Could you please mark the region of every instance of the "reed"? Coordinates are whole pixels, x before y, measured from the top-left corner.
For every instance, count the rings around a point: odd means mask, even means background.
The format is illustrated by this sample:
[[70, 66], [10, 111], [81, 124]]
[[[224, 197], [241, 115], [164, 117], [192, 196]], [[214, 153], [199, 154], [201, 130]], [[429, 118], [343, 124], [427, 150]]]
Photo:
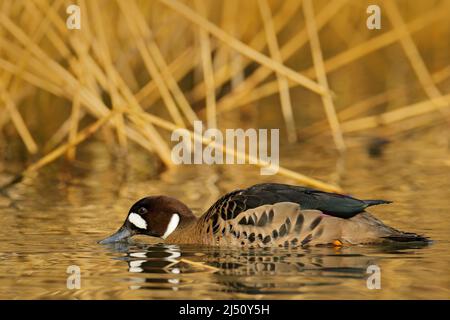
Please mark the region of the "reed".
[[[293, 117], [293, 113], [287, 78], [283, 75], [277, 74], [277, 78], [280, 95], [280, 99], [281, 107], [286, 125], [288, 141], [292, 143], [297, 141], [297, 136], [295, 122]], [[268, 47], [273, 59], [279, 63], [283, 62], [278, 42], [275, 31], [271, 10], [268, 4], [267, 0], [258, 0], [258, 3], [265, 29]]]
[[[271, 0], [234, 1], [178, 0], [128, 1], [78, 0], [82, 16], [82, 30], [68, 30], [65, 19], [68, 1], [55, 0], [4, 1], [0, 5], [0, 130], [8, 132], [8, 139], [18, 138], [35, 161], [19, 175], [27, 175], [64, 156], [75, 161], [80, 144], [91, 139], [101, 139], [100, 127], [108, 142], [123, 151], [116, 156], [123, 156], [131, 144], [136, 144], [159, 158], [166, 168], [173, 166], [170, 156], [170, 133], [177, 128], [190, 128], [195, 120], [205, 120], [210, 128], [230, 126], [229, 117], [250, 114], [256, 118], [270, 119], [272, 127], [280, 126], [278, 114], [280, 114], [287, 144], [296, 142], [298, 136], [305, 140], [331, 133], [334, 143], [330, 147], [342, 152], [352, 146], [346, 144], [346, 135], [364, 135], [370, 130], [384, 128], [384, 134], [400, 139], [402, 133], [441, 124], [443, 116], [449, 122], [450, 56], [449, 32], [444, 20], [450, 10], [450, 2], [443, 0], [426, 3], [419, 1], [379, 1], [383, 12], [382, 31], [369, 31], [365, 26], [367, 3], [344, 0], [321, 1]], [[281, 167], [278, 174], [304, 184], [331, 191], [343, 192], [339, 186]], [[58, 105], [49, 121], [57, 128], [45, 137], [33, 116], [50, 108], [36, 102], [42, 96], [53, 106]], [[395, 68], [407, 57], [407, 67], [413, 78], [401, 75], [405, 70]], [[248, 159], [248, 154], [216, 146], [223, 152]], [[189, 129], [192, 140], [210, 144], [210, 140], [197, 136]], [[391, 73], [400, 74], [398, 83], [389, 82]], [[269, 164], [257, 161], [261, 167]]]
[[180, 2], [169, 0], [159, 0], [163, 3], [187, 19], [210, 33], [227, 45], [236, 50], [240, 53], [252, 59], [270, 69], [283, 75], [316, 93], [321, 95], [330, 94], [327, 90], [321, 86], [295, 71], [257, 51], [225, 32], [214, 24], [202, 17]]
[[426, 94], [436, 105], [437, 109], [447, 117], [450, 124], [449, 112], [443, 107], [449, 105], [442, 99], [438, 99], [443, 96], [435, 84], [430, 73], [427, 68], [421, 56], [419, 51], [406, 27], [403, 19], [396, 4], [393, 2], [386, 2], [385, 6], [386, 6], [387, 13], [394, 26], [402, 36], [400, 42], [422, 87]]
[[[257, 97], [254, 101], [255, 101], [278, 92], [278, 84], [274, 81], [267, 83], [268, 87], [270, 83], [270, 89], [266, 91], [266, 84], [256, 87], [265, 80], [271, 73], [269, 70], [260, 66], [240, 85], [240, 88], [236, 88], [235, 92], [224, 98], [219, 104], [219, 112], [224, 111], [228, 111], [243, 105], [240, 101], [249, 101], [247, 97]], [[284, 60], [290, 59], [295, 54], [308, 42], [308, 35], [306, 29], [298, 30], [293, 36], [280, 50], [280, 52]], [[327, 22], [331, 20], [341, 7], [347, 0], [334, 0], [326, 5], [315, 18], [318, 31], [325, 26]], [[297, 84], [293, 82], [289, 82], [289, 86], [292, 87]]]
[[[312, 53], [315, 71], [319, 83], [328, 90], [329, 90], [328, 82], [324, 66], [323, 56], [318, 35], [317, 27], [315, 22], [313, 5], [311, 0], [304, 0], [304, 10], [308, 35], [311, 46]], [[322, 100], [329, 123], [333, 133], [333, 137], [337, 148], [341, 152], [345, 150], [345, 144], [337, 117], [333, 101], [331, 96], [323, 96]]]
[[[199, 35], [201, 58], [202, 61], [203, 77], [205, 85], [206, 97], [206, 111], [207, 126], [210, 128], [217, 128], [217, 124], [216, 103], [213, 67], [211, 56], [211, 49], [210, 38], [208, 32], [201, 28], [199, 28]], [[207, 12], [203, 4], [200, 0], [196, 0], [195, 3], [202, 16], [207, 16]]]
[[[394, 44], [401, 39], [404, 34], [400, 34], [395, 30], [391, 30], [374, 37], [362, 43], [343, 51], [336, 55], [325, 60], [324, 63], [325, 71], [329, 74], [354, 63], [370, 54]], [[237, 98], [233, 99], [223, 100], [223, 105], [219, 105], [218, 112], [229, 111], [247, 104], [255, 102], [269, 96], [277, 93], [278, 89], [276, 81], [270, 81], [258, 87], [249, 94], [240, 94], [240, 99]], [[410, 33], [414, 33], [420, 31], [429, 26], [433, 23], [446, 17], [446, 11], [447, 6], [444, 3], [426, 13], [407, 24], [407, 27]], [[314, 79], [316, 70], [312, 67], [300, 72]], [[253, 84], [250, 89], [255, 87], [268, 76], [264, 75]], [[321, 14], [316, 17], [318, 28], [320, 30], [320, 21]], [[293, 82], [289, 82], [290, 87], [296, 87], [297, 83]], [[322, 21], [327, 21], [324, 13]], [[297, 43], [301, 43], [300, 39], [296, 39]], [[335, 10], [339, 9], [338, 6]]]

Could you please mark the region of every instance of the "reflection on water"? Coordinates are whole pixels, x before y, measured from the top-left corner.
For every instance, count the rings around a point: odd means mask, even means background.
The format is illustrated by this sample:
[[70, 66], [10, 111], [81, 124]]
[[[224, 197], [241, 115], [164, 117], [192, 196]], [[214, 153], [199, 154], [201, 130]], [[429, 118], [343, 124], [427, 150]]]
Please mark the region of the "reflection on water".
[[130, 289], [167, 290], [191, 290], [188, 279], [190, 275], [196, 277], [201, 274], [207, 279], [213, 280], [217, 293], [224, 292], [237, 295], [271, 295], [274, 299], [279, 295], [284, 298], [294, 295], [300, 298], [302, 294], [312, 295], [316, 292], [319, 297], [322, 287], [329, 288], [347, 281], [352, 280], [363, 288], [366, 284], [366, 280], [368, 276], [368, 266], [380, 264], [380, 260], [388, 259], [390, 255], [403, 254], [414, 254], [416, 250], [422, 248], [427, 245], [411, 245], [356, 248], [342, 248], [316, 247], [299, 249], [261, 248], [241, 250], [230, 248], [206, 248], [191, 246], [181, 246], [159, 244], [153, 245], [117, 244], [108, 246], [111, 251], [124, 254], [120, 259], [128, 263], [128, 272], [138, 274], [145, 274], [145, 277], [129, 277]]
[[[90, 154], [102, 148], [98, 145], [87, 145], [77, 162], [70, 168], [57, 163], [45, 169], [37, 176], [9, 189], [6, 195], [0, 195], [0, 298], [92, 299], [109, 298], [119, 299], [188, 298], [232, 298], [325, 299], [450, 298], [449, 248], [450, 212], [450, 190], [448, 146], [436, 133], [423, 133], [407, 141], [389, 144], [383, 154], [373, 158], [364, 147], [351, 149], [343, 159], [317, 146], [301, 145], [281, 152], [281, 165], [329, 181], [338, 181], [348, 191], [361, 198], [377, 197], [395, 201], [392, 205], [374, 208], [370, 211], [387, 223], [400, 229], [426, 234], [435, 241], [430, 246], [361, 246], [337, 248], [330, 247], [247, 249], [165, 245], [142, 236], [128, 243], [101, 246], [96, 243], [120, 226], [129, 207], [135, 200], [149, 194], [167, 194], [179, 198], [200, 214], [223, 192], [260, 182], [295, 182], [281, 177], [259, 176], [258, 169], [242, 166], [217, 167], [191, 166], [164, 172], [158, 176], [146, 166], [150, 160], [140, 153], [134, 154], [129, 166], [114, 162], [108, 156], [92, 158]], [[81, 290], [70, 290], [66, 288], [67, 268], [72, 264], [81, 268]], [[370, 264], [381, 268], [381, 290], [369, 290], [366, 284]], [[2, 182], [9, 176], [5, 173], [0, 175]]]

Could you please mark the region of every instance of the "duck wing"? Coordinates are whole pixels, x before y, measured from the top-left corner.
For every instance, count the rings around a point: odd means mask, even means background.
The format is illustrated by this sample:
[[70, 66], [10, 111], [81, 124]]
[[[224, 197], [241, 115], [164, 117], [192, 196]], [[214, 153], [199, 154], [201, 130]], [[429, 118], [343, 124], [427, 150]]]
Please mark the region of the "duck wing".
[[305, 187], [282, 184], [269, 183], [258, 184], [243, 190], [237, 190], [227, 194], [218, 200], [205, 214], [205, 218], [214, 218], [214, 214], [225, 220], [231, 219], [241, 212], [250, 209], [259, 207], [263, 205], [274, 204], [281, 202], [291, 202], [300, 205], [303, 210], [309, 209], [314, 210], [318, 210], [328, 215], [340, 218], [348, 219], [362, 212], [369, 206], [381, 204], [390, 203], [390, 201], [380, 200], [361, 200], [345, 195], [325, 192]]
[[[319, 239], [324, 232], [323, 226], [321, 224], [324, 216], [320, 211], [314, 210], [301, 210], [298, 204], [290, 202], [279, 202], [277, 203], [264, 205], [242, 211], [233, 218], [227, 220], [219, 218], [214, 225], [212, 219], [207, 222], [208, 228], [206, 232], [208, 243], [212, 245], [229, 246], [259, 247], [278, 246], [291, 247], [308, 245], [314, 239]], [[330, 235], [333, 239], [340, 236], [337, 230], [330, 229], [329, 231], [336, 234]]]
[[300, 204], [303, 209], [310, 209], [319, 210], [328, 215], [346, 219], [350, 218], [364, 211], [367, 207], [375, 205], [391, 203], [390, 201], [382, 200], [360, 200], [347, 195], [326, 192], [305, 187], [282, 184], [269, 183], [267, 184], [258, 184], [246, 189], [247, 196], [260, 194], [273, 203], [281, 201], [279, 200], [292, 202]]

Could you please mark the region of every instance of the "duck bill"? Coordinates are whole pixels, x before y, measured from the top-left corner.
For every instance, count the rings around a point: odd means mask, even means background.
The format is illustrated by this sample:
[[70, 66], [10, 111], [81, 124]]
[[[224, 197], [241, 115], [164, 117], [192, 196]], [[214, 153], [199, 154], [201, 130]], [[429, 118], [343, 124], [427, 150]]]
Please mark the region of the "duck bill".
[[127, 228], [124, 224], [118, 231], [112, 235], [100, 241], [99, 240], [99, 244], [108, 244], [126, 240], [130, 238], [133, 234], [129, 228]]

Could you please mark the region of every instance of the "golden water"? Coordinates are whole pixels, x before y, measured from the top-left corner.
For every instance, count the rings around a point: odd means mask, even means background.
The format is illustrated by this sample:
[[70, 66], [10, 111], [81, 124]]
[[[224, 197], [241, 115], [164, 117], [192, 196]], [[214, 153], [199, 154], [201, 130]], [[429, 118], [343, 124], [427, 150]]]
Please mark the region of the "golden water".
[[[139, 152], [129, 156], [129, 166], [112, 159], [101, 144], [92, 142], [84, 147], [79, 160], [69, 168], [67, 164], [59, 163], [47, 167], [38, 174], [9, 189], [7, 195], [0, 196], [0, 298], [49, 299], [150, 299], [159, 298], [230, 299], [234, 298], [323, 299], [450, 298], [450, 161], [448, 140], [440, 135], [440, 128], [433, 131], [423, 131], [388, 145], [383, 156], [371, 158], [364, 147], [351, 148], [342, 159], [326, 149], [329, 141], [313, 145], [303, 144], [282, 150], [281, 165], [315, 177], [338, 182], [351, 194], [363, 198], [379, 198], [393, 200], [391, 205], [374, 207], [370, 211], [387, 223], [397, 228], [430, 236], [435, 242], [429, 246], [367, 246], [363, 247], [245, 250], [239, 248], [224, 250], [195, 246], [180, 246], [149, 243], [148, 239], [137, 238], [135, 243], [101, 247], [96, 242], [113, 232], [121, 225], [130, 205], [140, 197], [150, 194], [167, 194], [182, 199], [199, 215], [222, 193], [263, 181], [295, 183], [291, 180], [277, 176], [259, 176], [259, 170], [248, 166], [231, 165], [226, 167], [190, 166], [180, 167], [158, 175], [153, 172], [151, 162]], [[381, 268], [381, 290], [369, 290], [366, 285], [367, 267], [374, 264]], [[66, 288], [67, 267], [75, 264], [81, 269], [81, 290]], [[5, 181], [9, 176], [4, 172], [0, 177]]]

